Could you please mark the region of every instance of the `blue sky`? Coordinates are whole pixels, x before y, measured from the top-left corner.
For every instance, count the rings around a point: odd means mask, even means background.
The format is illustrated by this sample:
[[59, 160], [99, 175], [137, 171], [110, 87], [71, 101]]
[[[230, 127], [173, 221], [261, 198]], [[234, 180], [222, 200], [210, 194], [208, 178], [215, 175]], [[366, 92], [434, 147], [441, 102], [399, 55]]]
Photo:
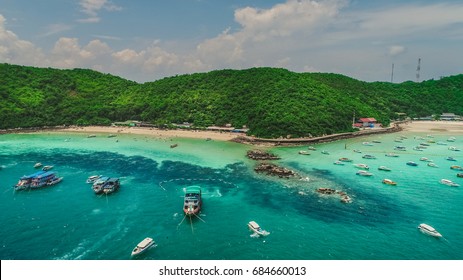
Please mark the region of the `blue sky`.
[[352, 0], [148, 0], [0, 0], [0, 62], [15, 64], [60, 68], [88, 68], [141, 82], [150, 81], [173, 75], [223, 69], [241, 69], [264, 66], [285, 68], [297, 72], [330, 72], [343, 74], [364, 81], [390, 81], [392, 67], [394, 63], [394, 82], [416, 81], [417, 59], [421, 58], [420, 80], [437, 79], [441, 77], [463, 73], [463, 1], [449, 0], [440, 1], [422, 0], [402, 1]]

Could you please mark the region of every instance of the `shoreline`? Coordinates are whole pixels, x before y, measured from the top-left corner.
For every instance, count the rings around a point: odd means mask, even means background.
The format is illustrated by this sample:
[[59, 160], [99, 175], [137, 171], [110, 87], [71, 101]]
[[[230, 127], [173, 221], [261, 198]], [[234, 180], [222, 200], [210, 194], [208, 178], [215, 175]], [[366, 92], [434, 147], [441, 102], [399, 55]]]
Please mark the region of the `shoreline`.
[[463, 134], [463, 122], [449, 121], [414, 121], [412, 122], [405, 122], [386, 128], [368, 129], [355, 132], [340, 133], [317, 137], [305, 138], [274, 139], [258, 138], [239, 133], [218, 131], [198, 130], [190, 130], [180, 129], [170, 130], [154, 128], [140, 127], [89, 126], [83, 127], [74, 126], [64, 127], [66, 126], [33, 128], [24, 128], [0, 130], [0, 134], [27, 133], [37, 133], [49, 131], [67, 133], [98, 134], [128, 134], [149, 136], [162, 139], [177, 138], [183, 138], [226, 141], [230, 141], [244, 144], [270, 146], [295, 146], [307, 144], [328, 142], [359, 137], [368, 135], [384, 133], [393, 133], [401, 131], [407, 132], [426, 133], [454, 133]]

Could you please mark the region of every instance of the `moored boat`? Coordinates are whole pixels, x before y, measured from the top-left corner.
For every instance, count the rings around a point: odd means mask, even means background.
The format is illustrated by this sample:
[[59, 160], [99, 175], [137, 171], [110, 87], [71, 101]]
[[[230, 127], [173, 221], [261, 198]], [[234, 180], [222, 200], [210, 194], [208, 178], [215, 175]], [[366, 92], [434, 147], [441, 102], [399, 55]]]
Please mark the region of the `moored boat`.
[[202, 205], [202, 192], [200, 187], [198, 186], [190, 186], [186, 188], [184, 199], [184, 205], [183, 210], [186, 215], [196, 215], [200, 212]]
[[103, 193], [104, 185], [110, 178], [106, 176], [103, 176], [99, 178], [93, 183], [92, 188], [96, 194], [98, 194]]
[[406, 147], [404, 146], [396, 146], [395, 145], [394, 150], [402, 151], [406, 151]]
[[264, 230], [254, 221], [250, 221], [248, 224], [248, 228], [256, 234], [256, 235], [261, 236], [265, 236], [269, 234], [270, 233]]
[[309, 146], [308, 149], [309, 150], [315, 151], [317, 149], [315, 147], [311, 146]]
[[436, 230], [431, 226], [423, 223], [418, 226], [418, 227], [420, 230], [422, 232], [428, 235], [430, 235], [436, 237], [442, 237], [442, 235]]
[[103, 185], [103, 191], [105, 194], [109, 194], [114, 192], [118, 190], [120, 187], [120, 182], [119, 178], [109, 178]]
[[152, 238], [148, 237], [147, 237], [139, 243], [137, 245], [132, 251], [131, 256], [134, 256], [142, 254], [144, 252], [153, 246], [156, 247], [156, 244]]
[[418, 166], [418, 164], [412, 161], [408, 161], [406, 164], [410, 166]]
[[458, 170], [463, 171], [463, 167], [457, 165], [453, 165], [449, 168], [453, 170]]
[[375, 159], [377, 158], [373, 155], [366, 154], [362, 156], [362, 158], [369, 159]]
[[42, 170], [45, 171], [51, 170], [54, 166], [50, 165], [47, 165], [43, 167]]
[[54, 181], [58, 180], [58, 181], [52, 184], [60, 183], [58, 182], [62, 181], [57, 179], [55, 172], [48, 171], [34, 177], [31, 181], [30, 188], [33, 189], [39, 188], [50, 184], [47, 183]]
[[457, 175], [456, 176], [460, 178], [463, 178], [463, 173], [457, 173]]
[[310, 155], [310, 153], [308, 151], [302, 150], [298, 152], [300, 155]]
[[450, 180], [446, 179], [442, 179], [441, 178], [440, 183], [446, 185], [453, 187], [459, 187], [460, 185]]
[[174, 148], [178, 146], [178, 144], [174, 144], [170, 145], [170, 148]]
[[325, 150], [321, 151], [322, 154], [329, 155], [329, 152]]
[[339, 161], [336, 161], [332, 164], [339, 165], [345, 165], [345, 163], [341, 161], [337, 160]]
[[373, 174], [367, 171], [363, 170], [360, 170], [356, 172], [357, 175], [364, 176], [373, 176]]
[[433, 162], [429, 162], [427, 165], [427, 166], [432, 167], [433, 167], [437, 168], [438, 166], [434, 163]]
[[341, 157], [340, 159], [339, 157], [339, 161], [344, 162], [351, 162], [354, 160], [345, 157]]
[[365, 164], [361, 163], [357, 164], [354, 164], [355, 167], [362, 169], [369, 170], [369, 166]]
[[385, 156], [390, 157], [398, 157], [400, 156], [394, 153], [388, 153], [386, 154], [385, 155]]
[[426, 157], [422, 157], [421, 156], [420, 161], [427, 161], [430, 160]]
[[460, 151], [460, 149], [456, 147], [452, 146], [451, 145], [448, 149], [448, 150], [455, 151]]
[[398, 184], [390, 179], [383, 179], [382, 182], [384, 184], [390, 185], [394, 185], [394, 186]]
[[42, 167], [42, 163], [38, 162], [34, 165], [34, 168], [38, 168]]
[[362, 144], [366, 146], [373, 146], [373, 144], [369, 142], [363, 142]]
[[29, 188], [34, 178], [43, 174], [47, 172], [44, 171], [38, 171], [38, 172], [28, 175], [22, 176], [18, 182], [14, 187], [14, 189], [18, 191], [20, 190], [24, 190]]
[[353, 152], [358, 153], [362, 153], [361, 150], [355, 149], [354, 148]]
[[451, 161], [457, 161], [455, 158], [451, 157], [447, 157], [446, 160]]
[[101, 177], [103, 176], [101, 175], [93, 175], [89, 177], [88, 178], [86, 181], [86, 183], [91, 184], [89, 183], [93, 183]]
[[385, 171], [391, 171], [391, 169], [385, 166], [380, 166], [379, 165], [378, 170]]
[[46, 184], [49, 186], [57, 184], [63, 180], [63, 177], [56, 177], [55, 175], [55, 177], [49, 180]]

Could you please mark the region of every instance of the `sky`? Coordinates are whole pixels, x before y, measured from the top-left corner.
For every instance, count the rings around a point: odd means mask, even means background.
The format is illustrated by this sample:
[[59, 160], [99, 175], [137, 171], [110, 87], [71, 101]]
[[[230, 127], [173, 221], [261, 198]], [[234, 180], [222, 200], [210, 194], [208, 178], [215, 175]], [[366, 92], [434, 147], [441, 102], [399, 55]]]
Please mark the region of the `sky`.
[[223, 69], [245, 69], [255, 67], [277, 67], [296, 72], [317, 72], [338, 73], [363, 81], [382, 81], [398, 83], [405, 81], [420, 81], [439, 78], [463, 73], [463, 0], [413, 0], [409, 1], [387, 0], [142, 0], [0, 0], [0, 63], [4, 63], [64, 69], [87, 68], [115, 75], [138, 82], [154, 81], [169, 76]]

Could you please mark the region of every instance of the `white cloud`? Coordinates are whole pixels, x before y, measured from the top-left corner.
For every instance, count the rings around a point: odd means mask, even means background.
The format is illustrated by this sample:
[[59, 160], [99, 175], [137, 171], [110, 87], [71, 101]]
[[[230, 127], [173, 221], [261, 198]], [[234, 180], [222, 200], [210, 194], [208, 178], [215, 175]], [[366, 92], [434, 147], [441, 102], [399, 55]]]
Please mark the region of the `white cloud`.
[[396, 56], [405, 52], [406, 48], [403, 46], [398, 45], [394, 45], [389, 47], [389, 52], [388, 52], [390, 56]]
[[85, 23], [95, 23], [100, 21], [101, 20], [99, 16], [98, 16], [100, 9], [104, 9], [108, 11], [119, 11], [123, 9], [119, 6], [118, 6], [107, 0], [80, 0], [80, 2], [79, 3], [82, 9], [81, 11], [89, 17], [83, 19], [79, 19], [78, 22]]
[[41, 50], [32, 43], [28, 41], [19, 39], [17, 35], [11, 31], [6, 29], [6, 20], [0, 13], [0, 61], [9, 63], [31, 65], [45, 65], [45, 58]]

